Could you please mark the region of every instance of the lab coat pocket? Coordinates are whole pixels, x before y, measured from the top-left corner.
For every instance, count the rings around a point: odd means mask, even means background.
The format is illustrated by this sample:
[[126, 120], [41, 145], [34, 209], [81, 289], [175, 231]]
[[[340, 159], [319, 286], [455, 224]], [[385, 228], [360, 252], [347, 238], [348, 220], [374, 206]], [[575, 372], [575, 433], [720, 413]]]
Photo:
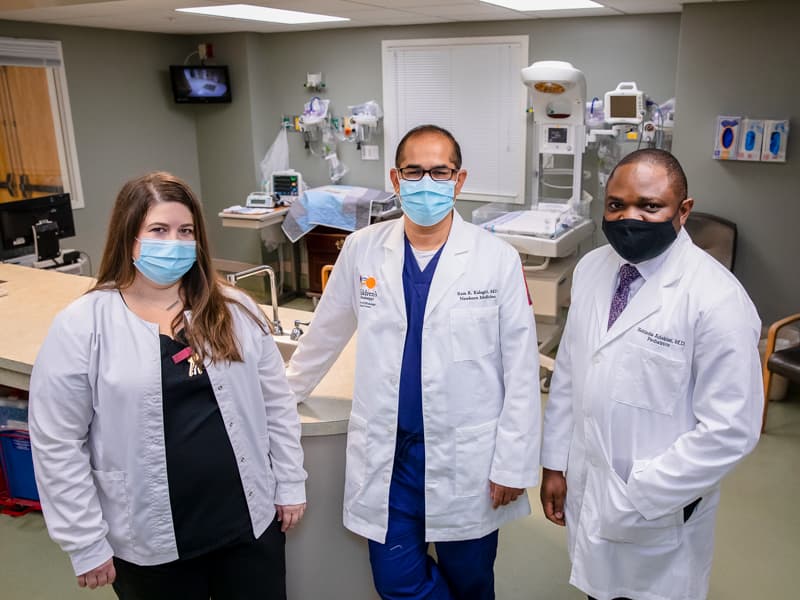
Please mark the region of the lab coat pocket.
[[640, 513], [636, 509], [628, 498], [626, 485], [616, 472], [611, 471], [599, 479], [603, 488], [599, 491], [601, 497], [597, 536], [614, 542], [631, 543], [643, 546], [665, 546], [674, 547], [679, 543], [682, 530], [682, 510], [653, 520], [648, 520]]
[[351, 414], [348, 426], [348, 432], [346, 448], [346, 485], [351, 493], [346, 495], [351, 498], [353, 493], [357, 491], [362, 487], [364, 483], [367, 464], [367, 454], [368, 424], [366, 420], [356, 414]]
[[494, 353], [498, 349], [499, 331], [499, 306], [479, 306], [481, 307], [458, 308], [452, 309], [450, 313], [450, 327], [453, 361], [476, 360], [484, 356]]
[[455, 497], [470, 497], [488, 493], [489, 477], [494, 453], [498, 419], [488, 422], [474, 426], [464, 427], [456, 429], [455, 485]]
[[120, 548], [129, 547], [133, 542], [129, 496], [127, 489], [125, 472], [119, 471], [103, 471], [91, 470], [94, 480], [101, 508], [103, 520], [107, 523], [109, 530], [107, 537], [109, 543], [115, 551]]
[[658, 351], [654, 351], [635, 344], [628, 344], [623, 351], [623, 356], [616, 374], [612, 397], [616, 402], [652, 411], [669, 416], [673, 414], [678, 399], [685, 396], [688, 380], [689, 366], [686, 361], [668, 356]]

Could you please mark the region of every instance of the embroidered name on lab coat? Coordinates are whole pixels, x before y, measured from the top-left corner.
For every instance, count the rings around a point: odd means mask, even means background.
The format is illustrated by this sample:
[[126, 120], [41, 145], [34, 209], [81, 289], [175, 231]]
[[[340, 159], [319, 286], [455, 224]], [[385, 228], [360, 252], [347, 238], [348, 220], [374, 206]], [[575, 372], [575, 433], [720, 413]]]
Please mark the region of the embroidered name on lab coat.
[[648, 342], [662, 347], [671, 348], [674, 346], [678, 348], [683, 348], [685, 345], [685, 341], [649, 331], [640, 327], [637, 327], [637, 331], [645, 336]]
[[456, 291], [457, 296], [460, 301], [475, 301], [479, 300], [496, 299], [497, 297], [498, 291], [495, 287], [494, 289]]

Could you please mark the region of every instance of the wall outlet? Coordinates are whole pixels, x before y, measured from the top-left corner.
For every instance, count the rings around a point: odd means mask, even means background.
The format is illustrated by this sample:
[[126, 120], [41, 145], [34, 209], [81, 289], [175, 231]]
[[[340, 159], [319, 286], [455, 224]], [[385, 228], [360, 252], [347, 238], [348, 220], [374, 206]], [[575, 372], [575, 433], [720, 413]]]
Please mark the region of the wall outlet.
[[379, 152], [379, 146], [375, 145], [362, 145], [361, 150], [361, 160], [372, 160], [376, 161], [380, 159]]

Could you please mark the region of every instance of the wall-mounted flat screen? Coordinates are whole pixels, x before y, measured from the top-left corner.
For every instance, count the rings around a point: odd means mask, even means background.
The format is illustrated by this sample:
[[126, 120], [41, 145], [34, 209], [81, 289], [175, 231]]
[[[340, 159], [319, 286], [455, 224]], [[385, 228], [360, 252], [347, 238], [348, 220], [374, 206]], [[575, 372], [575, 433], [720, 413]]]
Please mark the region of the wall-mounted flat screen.
[[227, 66], [206, 66], [170, 65], [171, 84], [175, 103], [228, 103], [232, 101], [230, 82]]

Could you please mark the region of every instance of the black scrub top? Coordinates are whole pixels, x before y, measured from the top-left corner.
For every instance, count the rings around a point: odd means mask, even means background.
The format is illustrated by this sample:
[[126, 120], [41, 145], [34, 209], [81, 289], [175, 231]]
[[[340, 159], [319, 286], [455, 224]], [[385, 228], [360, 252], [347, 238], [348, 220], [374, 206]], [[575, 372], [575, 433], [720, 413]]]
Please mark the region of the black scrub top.
[[207, 373], [189, 374], [190, 364], [187, 358], [175, 364], [173, 356], [188, 347], [181, 331], [175, 339], [160, 334], [164, 427], [169, 494], [179, 559], [191, 558], [231, 544], [254, 540], [250, 517], [233, 449]]

